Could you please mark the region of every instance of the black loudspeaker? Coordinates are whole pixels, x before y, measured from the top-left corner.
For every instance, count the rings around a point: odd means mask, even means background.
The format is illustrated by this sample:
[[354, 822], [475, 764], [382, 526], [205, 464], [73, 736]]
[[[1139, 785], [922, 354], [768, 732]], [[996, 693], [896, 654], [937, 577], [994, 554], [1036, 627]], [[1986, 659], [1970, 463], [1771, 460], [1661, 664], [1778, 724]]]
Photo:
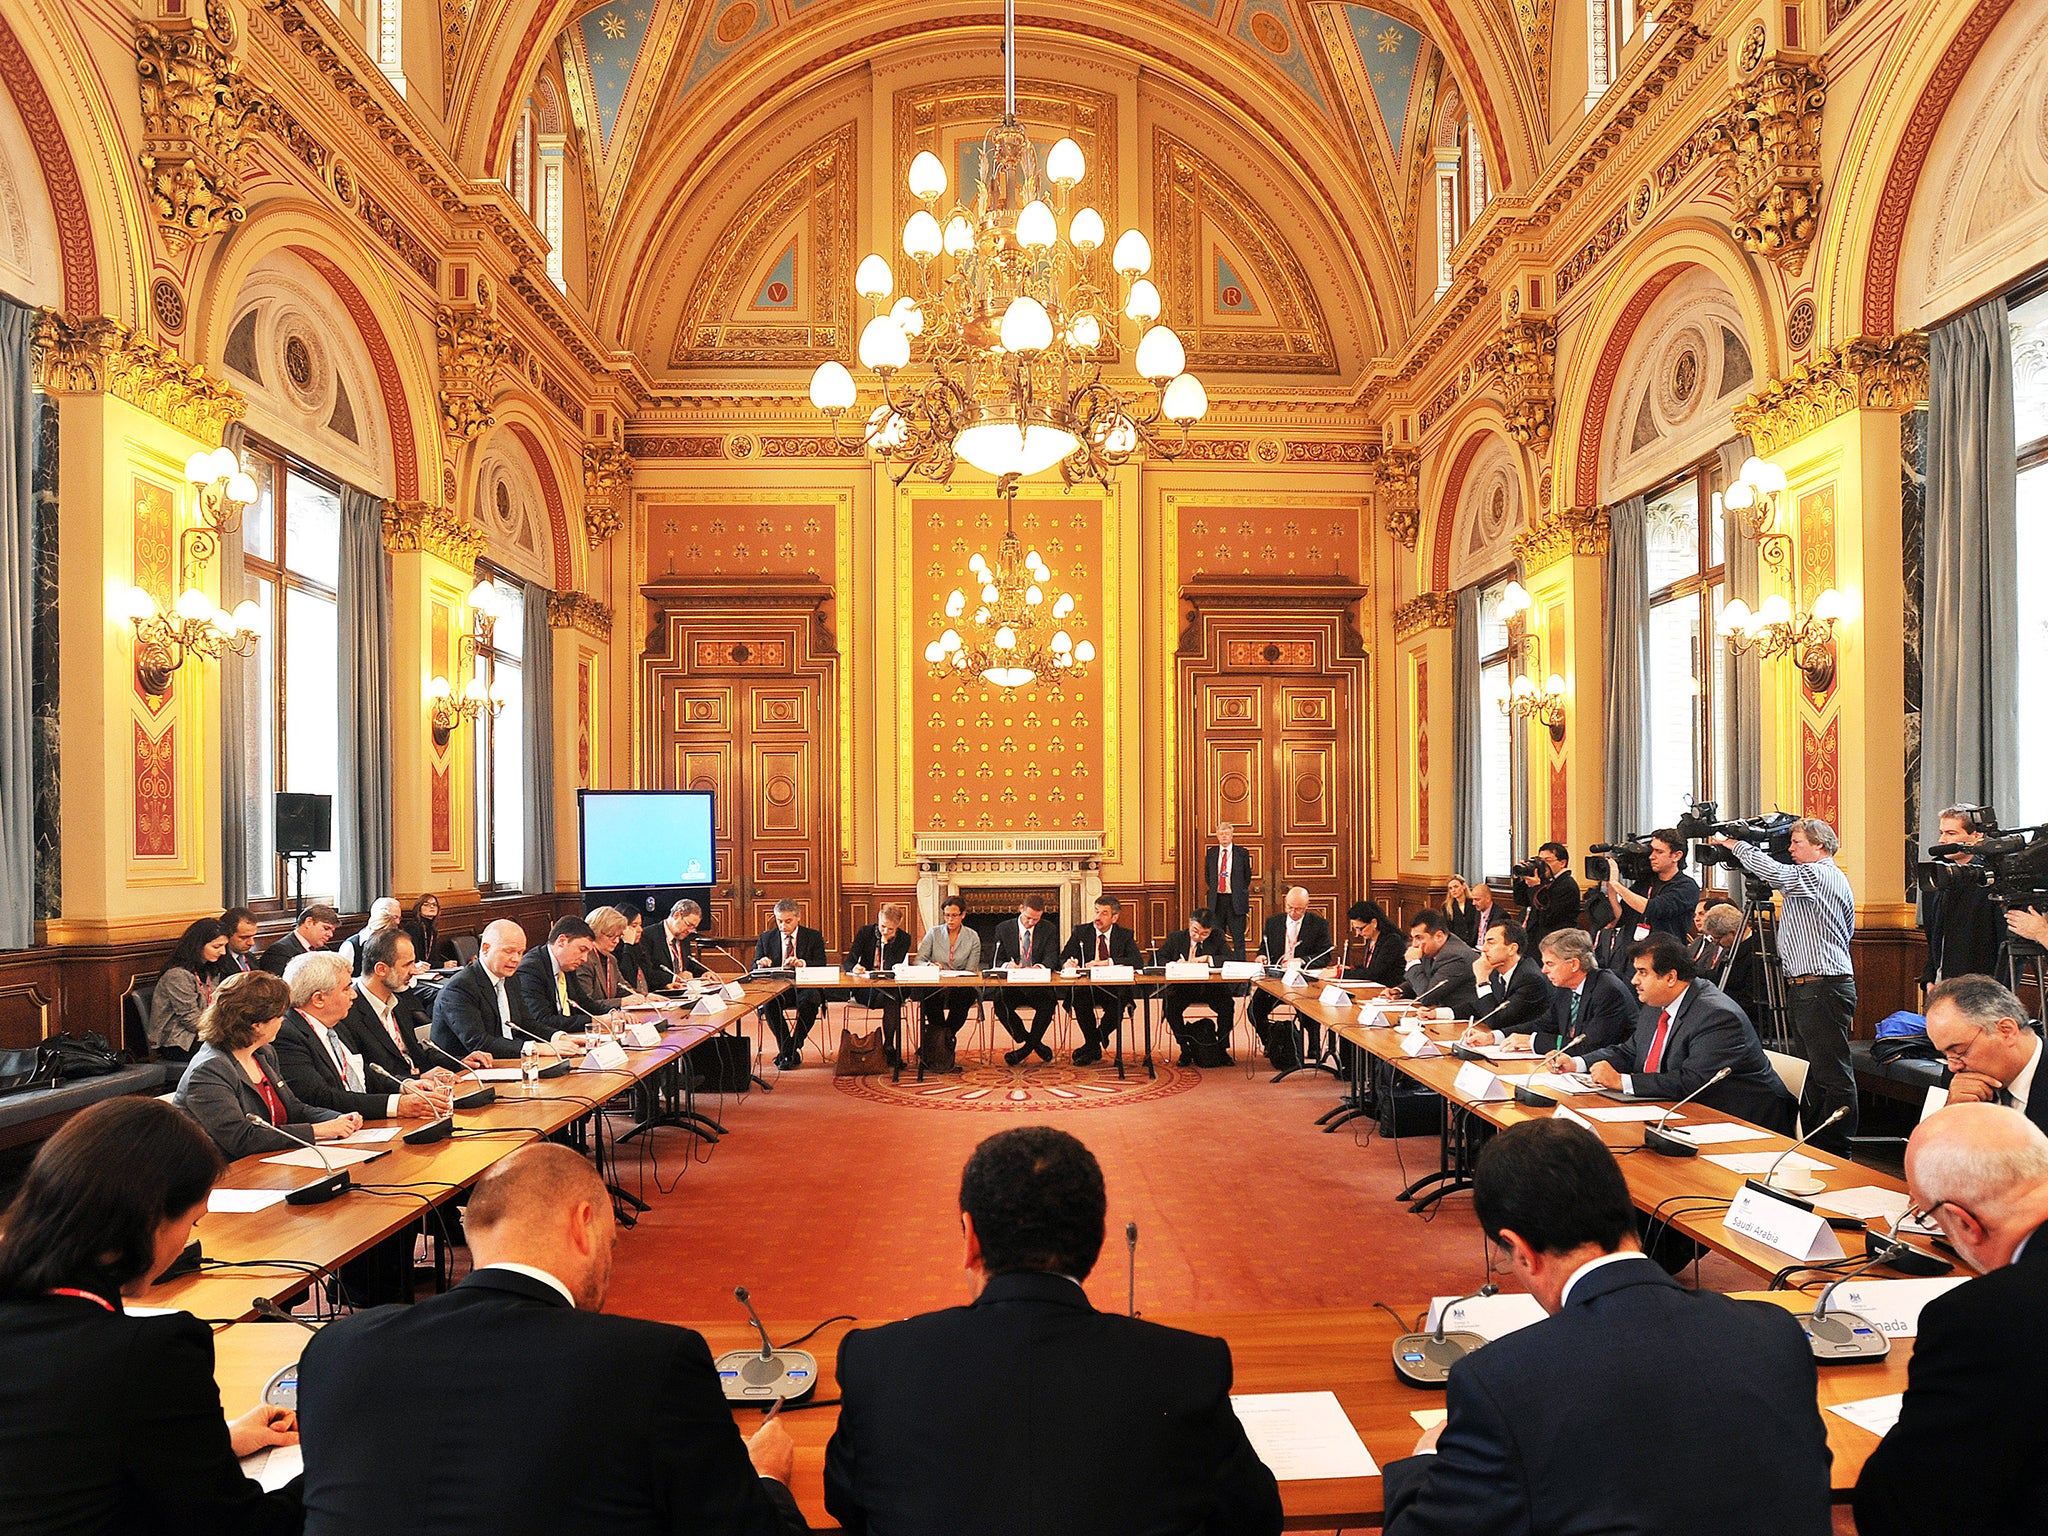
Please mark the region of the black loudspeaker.
[[275, 851], [280, 855], [326, 853], [332, 850], [331, 821], [332, 796], [322, 794], [279, 792], [274, 795]]

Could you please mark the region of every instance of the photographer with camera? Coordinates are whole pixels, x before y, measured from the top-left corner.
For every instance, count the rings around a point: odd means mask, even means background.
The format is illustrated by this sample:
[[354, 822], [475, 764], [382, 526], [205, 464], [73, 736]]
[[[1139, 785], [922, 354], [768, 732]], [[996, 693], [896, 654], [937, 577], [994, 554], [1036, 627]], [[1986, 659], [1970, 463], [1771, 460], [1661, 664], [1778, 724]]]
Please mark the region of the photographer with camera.
[[1639, 941], [1658, 933], [1670, 934], [1684, 949], [1690, 942], [1695, 909], [1700, 897], [1700, 886], [1685, 870], [1687, 839], [1673, 828], [1658, 828], [1643, 844], [1597, 845], [1596, 853], [1612, 845], [1620, 859], [1641, 845], [1647, 862], [1650, 877], [1625, 886], [1617, 876], [1616, 864], [1611, 864], [1605, 890], [1626, 929], [1631, 912], [1637, 915], [1632, 938]]
[[1788, 844], [1789, 863], [1780, 863], [1763, 847], [1718, 833], [1710, 843], [1729, 852], [1747, 873], [1784, 894], [1775, 936], [1786, 979], [1789, 1023], [1809, 1066], [1801, 1106], [1802, 1124], [1813, 1127], [1840, 1106], [1848, 1112], [1814, 1144], [1844, 1154], [1857, 1127], [1858, 1105], [1848, 1036], [1858, 1000], [1849, 947], [1855, 924], [1855, 901], [1849, 881], [1833, 861], [1840, 839], [1826, 822], [1806, 816], [1791, 823]]
[[1940, 812], [1938, 848], [1951, 849], [1926, 865], [1922, 883], [1927, 892], [1923, 923], [1928, 945], [1928, 959], [1920, 981], [1923, 989], [1953, 977], [1972, 975], [1999, 976], [2006, 928], [1992, 893], [1989, 868], [1968, 850], [1986, 840], [1988, 817], [1981, 806], [1952, 806]]
[[1512, 866], [1514, 902], [1525, 911], [1524, 923], [1532, 950], [1550, 933], [1577, 925], [1581, 906], [1579, 887], [1569, 870], [1569, 852], [1562, 843], [1544, 842], [1531, 860]]

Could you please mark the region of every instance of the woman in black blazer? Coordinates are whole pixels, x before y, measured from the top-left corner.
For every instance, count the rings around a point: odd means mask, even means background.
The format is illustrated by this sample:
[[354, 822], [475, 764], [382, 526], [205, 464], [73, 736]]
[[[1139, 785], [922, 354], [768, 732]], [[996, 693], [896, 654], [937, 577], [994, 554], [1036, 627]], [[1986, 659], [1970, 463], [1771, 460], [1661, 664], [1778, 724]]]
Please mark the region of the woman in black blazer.
[[613, 955], [622, 981], [629, 992], [645, 994], [650, 988], [643, 944], [644, 928], [642, 915], [637, 909], [621, 904], [616, 910], [627, 920]]
[[[290, 1002], [290, 987], [280, 979], [258, 970], [223, 981], [198, 1027], [203, 1046], [187, 1067], [175, 1094], [177, 1104], [195, 1119], [227, 1159], [296, 1149], [305, 1141], [336, 1139], [361, 1128], [361, 1116], [303, 1104], [287, 1085], [272, 1047]], [[252, 1114], [265, 1124], [250, 1123]]]
[[215, 1382], [213, 1338], [206, 1324], [185, 1312], [141, 1318], [125, 1314], [123, 1300], [140, 1298], [187, 1245], [223, 1163], [207, 1137], [177, 1110], [149, 1097], [125, 1097], [96, 1104], [73, 1118], [41, 1148], [10, 1211], [0, 1250], [0, 1499], [0, 1531], [116, 1536], [145, 1531], [237, 1536], [298, 1532], [303, 1524], [298, 1480], [271, 1494], [243, 1475], [236, 1459], [262, 1448], [297, 1442], [296, 1418], [287, 1410], [261, 1406], [228, 1423]]
[[1472, 900], [1469, 886], [1463, 877], [1454, 874], [1448, 880], [1444, 909], [1444, 915], [1450, 932], [1468, 944], [1476, 946], [1478, 938], [1479, 914]]
[[416, 961], [422, 969], [438, 969], [452, 954], [452, 948], [446, 956], [442, 952], [445, 946], [438, 932], [440, 904], [436, 895], [428, 893], [419, 897], [410, 913], [401, 923], [401, 928], [413, 941]]

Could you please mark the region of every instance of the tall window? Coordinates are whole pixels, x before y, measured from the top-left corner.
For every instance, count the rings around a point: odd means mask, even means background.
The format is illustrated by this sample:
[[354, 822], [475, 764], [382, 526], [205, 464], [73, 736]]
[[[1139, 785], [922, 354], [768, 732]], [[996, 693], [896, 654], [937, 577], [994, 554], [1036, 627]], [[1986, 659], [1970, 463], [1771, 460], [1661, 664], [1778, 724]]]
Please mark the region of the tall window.
[[[2017, 531], [2018, 652], [2014, 663], [2023, 666], [2048, 654], [2048, 279], [2042, 279], [2016, 297], [2008, 312], [2013, 342], [2013, 382], [2018, 450]], [[2030, 767], [2021, 773], [2018, 806], [1997, 808], [2009, 825], [2032, 825], [2048, 820], [2048, 776]], [[2048, 751], [2048, 711], [2023, 707], [2019, 714], [2019, 760], [2022, 765], [2039, 765]]]
[[1649, 591], [1646, 736], [1650, 759], [1650, 818], [1657, 825], [1668, 825], [1677, 816], [1688, 793], [1702, 800], [1714, 798], [1731, 781], [1727, 753], [1733, 738], [1727, 650], [1715, 627], [1727, 597], [1723, 520], [1712, 512], [1719, 463], [1709, 460], [1646, 496], [1646, 541]]
[[518, 887], [523, 873], [524, 798], [526, 790], [523, 762], [523, 682], [521, 660], [524, 620], [524, 587], [518, 579], [493, 568], [479, 567], [477, 580], [496, 586], [501, 613], [487, 642], [479, 632], [475, 674], [493, 698], [504, 702], [495, 717], [488, 709], [478, 715], [474, 754], [476, 769], [476, 876], [480, 888], [509, 889]]
[[375, 11], [377, 22], [373, 45], [380, 68], [388, 80], [403, 94], [406, 84], [403, 68], [402, 47], [402, 11], [404, 0], [377, 0]]
[[[336, 795], [339, 753], [337, 606], [340, 507], [338, 484], [272, 449], [252, 442], [243, 450], [243, 466], [256, 482], [258, 494], [243, 516], [244, 569], [262, 618], [260, 645], [245, 667], [246, 781], [260, 799], [250, 808], [246, 876], [251, 899], [287, 899], [293, 894], [289, 868], [276, 855], [271, 796], [276, 790]], [[338, 856], [331, 851], [314, 857], [305, 868], [304, 887], [307, 898], [335, 899], [339, 889]]]
[[1459, 871], [1469, 878], [1492, 877], [1507, 881], [1514, 858], [1515, 801], [1519, 786], [1515, 785], [1512, 722], [1501, 706], [1511, 690], [1513, 680], [1507, 626], [1501, 614], [1501, 600], [1513, 575], [1506, 574], [1482, 587], [1479, 594], [1478, 635], [1480, 690], [1479, 715], [1483, 871]]

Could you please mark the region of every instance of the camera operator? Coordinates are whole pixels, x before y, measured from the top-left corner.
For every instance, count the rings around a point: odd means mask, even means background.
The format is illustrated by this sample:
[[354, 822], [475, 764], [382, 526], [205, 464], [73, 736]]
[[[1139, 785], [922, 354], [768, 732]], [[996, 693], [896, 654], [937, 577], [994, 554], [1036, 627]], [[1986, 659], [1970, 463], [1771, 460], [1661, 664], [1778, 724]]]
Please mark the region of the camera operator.
[[1792, 823], [1789, 836], [1789, 865], [1774, 860], [1765, 848], [1720, 835], [1709, 841], [1728, 850], [1747, 873], [1784, 893], [1777, 929], [1777, 948], [1786, 975], [1789, 1021], [1809, 1066], [1801, 1106], [1802, 1125], [1815, 1126], [1838, 1106], [1848, 1113], [1814, 1144], [1842, 1153], [1857, 1128], [1858, 1103], [1848, 1038], [1858, 1000], [1849, 947], [1856, 919], [1851, 885], [1832, 859], [1841, 844], [1828, 823], [1808, 816]]
[[1569, 869], [1569, 852], [1563, 844], [1554, 841], [1543, 843], [1529, 863], [1515, 866], [1513, 892], [1515, 903], [1525, 911], [1524, 923], [1532, 950], [1550, 933], [1577, 925], [1581, 905], [1579, 888]]
[[2010, 934], [2048, 948], [2048, 916], [2038, 911], [2014, 908], [2006, 913], [2006, 924]]
[[1695, 910], [1701, 895], [1698, 883], [1684, 870], [1688, 841], [1676, 829], [1660, 828], [1648, 835], [1648, 856], [1653, 877], [1634, 886], [1623, 885], [1611, 872], [1605, 888], [1625, 927], [1630, 912], [1637, 914], [1633, 937], [1638, 942], [1662, 931], [1678, 940], [1682, 949], [1690, 943]]
[[[1984, 873], [1984, 867], [1971, 853], [1957, 852], [1941, 857], [1950, 878], [1924, 882], [1930, 886], [1924, 908], [1924, 925], [1929, 956], [1920, 982], [1924, 989], [1951, 977], [1966, 975], [1998, 976], [2005, 929]], [[1940, 846], [1976, 845], [1987, 836], [1977, 807], [1956, 806], [1941, 811], [1938, 820]]]

